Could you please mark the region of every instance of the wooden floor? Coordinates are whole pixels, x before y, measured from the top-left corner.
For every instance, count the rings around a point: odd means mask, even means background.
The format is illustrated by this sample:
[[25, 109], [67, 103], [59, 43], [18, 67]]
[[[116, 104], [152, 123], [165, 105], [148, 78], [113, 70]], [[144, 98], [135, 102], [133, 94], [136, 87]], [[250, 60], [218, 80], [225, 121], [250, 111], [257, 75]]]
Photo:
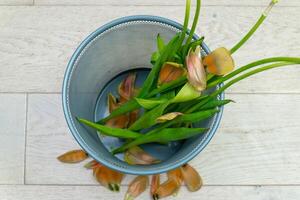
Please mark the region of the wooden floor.
[[[61, 107], [61, 87], [64, 71], [69, 58], [76, 47], [89, 33], [110, 20], [126, 15], [143, 14], [159, 15], [182, 22], [184, 9], [184, 0], [21, 0], [0, 0], [0, 200], [93, 200], [122, 199], [131, 176], [127, 176], [120, 194], [112, 193], [97, 184], [92, 177], [91, 172], [84, 169], [80, 164], [72, 165], [63, 165], [54, 158], [61, 153], [78, 147], [68, 130]], [[300, 65], [281, 69], [277, 69], [251, 78], [230, 89], [226, 95], [237, 102], [226, 107], [221, 126], [216, 135], [204, 151], [191, 162], [201, 173], [205, 186], [198, 193], [190, 193], [183, 188], [176, 199], [210, 200], [300, 200]], [[233, 56], [239, 66], [255, 59], [272, 56], [300, 56], [300, 0], [284, 0], [275, 8], [263, 26], [249, 42]], [[205, 37], [206, 43], [213, 49], [219, 46], [226, 46], [230, 48], [255, 21], [269, 0], [203, 0], [200, 22], [197, 32]], [[149, 194], [145, 193], [140, 199], [150, 199]]]

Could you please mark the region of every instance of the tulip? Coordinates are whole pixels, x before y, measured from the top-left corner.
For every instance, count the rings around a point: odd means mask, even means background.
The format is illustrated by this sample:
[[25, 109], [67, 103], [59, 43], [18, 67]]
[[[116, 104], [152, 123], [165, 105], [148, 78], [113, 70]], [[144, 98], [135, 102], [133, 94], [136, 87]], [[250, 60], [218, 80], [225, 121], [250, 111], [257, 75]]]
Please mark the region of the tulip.
[[124, 160], [129, 164], [134, 165], [147, 165], [160, 162], [158, 160], [144, 151], [144, 150], [137, 146], [135, 146], [130, 148], [126, 151], [126, 152], [124, 156]]
[[97, 160], [93, 160], [89, 162], [84, 165], [85, 168], [88, 169], [93, 169], [100, 166], [101, 164], [96, 161]]
[[118, 91], [118, 92], [120, 96], [120, 102], [123, 103], [127, 102], [129, 100], [133, 97], [135, 92], [135, 87], [134, 89], [135, 83], [136, 75], [135, 73], [131, 73], [123, 80], [119, 86]]
[[222, 47], [215, 50], [204, 58], [203, 61], [203, 63], [209, 73], [216, 75], [220, 75], [218, 76], [224, 75], [230, 72], [234, 69], [235, 66], [234, 61], [231, 55], [230, 51], [223, 47]]
[[151, 196], [154, 197], [154, 195], [158, 188], [160, 184], [160, 175], [158, 174], [154, 174], [156, 175], [152, 175], [151, 185], [150, 192]]
[[125, 200], [132, 200], [138, 196], [143, 192], [144, 192], [149, 184], [149, 180], [148, 176], [138, 176], [130, 183], [127, 191], [125, 196]]
[[88, 154], [82, 150], [74, 150], [67, 152], [63, 154], [56, 158], [60, 161], [66, 163], [76, 163], [80, 162], [84, 160], [88, 157]]
[[177, 79], [180, 77], [185, 75], [186, 74], [186, 70], [184, 69], [182, 64], [180, 64], [172, 62], [166, 62], [162, 67], [159, 74], [158, 85], [161, 85], [165, 83], [168, 83]]
[[189, 82], [196, 90], [200, 92], [206, 89], [206, 73], [203, 65], [201, 59], [200, 50], [200, 46], [197, 46], [194, 52], [191, 48], [186, 58], [186, 63], [188, 71], [188, 78]]
[[200, 189], [203, 183], [202, 184], [202, 180], [199, 174], [193, 167], [188, 164], [186, 164], [182, 166], [181, 170], [183, 179], [189, 191], [194, 192]]
[[119, 191], [120, 185], [124, 175], [119, 172], [116, 171], [99, 164], [97, 167], [93, 168], [93, 173], [97, 181], [102, 185], [112, 191], [117, 192]]
[[158, 200], [158, 199], [166, 197], [172, 195], [176, 194], [180, 188], [182, 181], [182, 177], [181, 168], [178, 168], [167, 172], [167, 175], [168, 179], [164, 183], [159, 186], [152, 196], [154, 200]]

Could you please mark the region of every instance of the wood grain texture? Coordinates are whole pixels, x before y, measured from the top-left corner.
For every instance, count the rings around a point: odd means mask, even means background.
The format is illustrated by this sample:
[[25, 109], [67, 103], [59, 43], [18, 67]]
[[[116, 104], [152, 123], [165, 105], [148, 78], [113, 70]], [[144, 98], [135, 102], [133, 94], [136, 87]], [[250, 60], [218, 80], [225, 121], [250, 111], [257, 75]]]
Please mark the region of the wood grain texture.
[[[119, 200], [123, 198], [127, 189], [126, 187], [122, 187], [120, 193], [114, 193], [108, 191], [102, 187], [94, 186], [0, 186], [0, 195], [2, 200], [78, 200], [86, 199], [91, 200]], [[289, 199], [294, 200], [298, 199], [300, 192], [300, 186], [290, 186], [282, 187], [278, 186], [266, 187], [247, 186], [235, 187], [230, 186], [216, 187], [208, 186], [210, 187], [203, 187], [200, 191], [193, 193], [188, 192], [185, 188], [182, 188], [176, 198], [173, 197], [165, 198], [166, 200], [177, 199], [183, 199], [187, 198], [193, 200], [205, 199], [206, 200], [265, 200], [269, 199], [276, 200], [285, 200]], [[140, 200], [151, 200], [147, 189], [142, 195], [136, 198]]]
[[25, 137], [25, 133], [26, 99], [25, 95], [11, 94], [0, 94], [0, 158], [0, 184], [19, 184], [23, 183], [24, 175], [24, 155]]
[[[300, 184], [300, 140], [299, 136], [300, 126], [299, 122], [300, 114], [300, 95], [266, 95], [255, 94], [251, 95], [227, 95], [238, 103], [226, 106], [221, 126], [216, 135], [204, 151], [191, 162], [200, 172], [204, 179], [206, 185], [270, 185], [278, 184], [282, 185], [291, 184]], [[40, 95], [37, 94], [29, 96], [28, 130], [27, 151], [26, 183], [31, 184], [97, 184], [92, 177], [91, 173], [84, 169], [81, 164], [70, 165], [60, 163], [54, 158], [58, 155], [64, 152], [78, 147], [67, 129], [61, 108], [61, 100], [60, 95], [48, 94]], [[133, 176], [128, 176], [123, 184], [128, 184], [128, 182]]]
[[33, 5], [33, 0], [0, 0], [0, 5], [19, 5], [17, 6], [24, 5]]
[[[182, 22], [184, 10], [184, 6], [173, 6], [168, 8], [160, 6], [101, 6], [97, 7], [91, 6], [80, 7], [76, 6], [66, 7], [47, 6], [37, 7], [0, 7], [0, 58], [0, 92], [60, 92], [65, 68], [69, 59], [76, 47], [87, 35], [98, 27], [111, 20], [122, 16], [138, 14], [144, 14], [161, 15]], [[295, 20], [300, 17], [299, 9], [295, 7], [276, 7], [263, 26], [247, 44], [234, 56], [238, 67], [254, 59], [273, 56], [299, 56], [300, 48], [300, 20]], [[205, 41], [213, 49], [220, 46], [232, 47], [255, 21], [261, 12], [262, 7], [232, 7], [215, 6], [203, 8], [197, 32], [206, 37]], [[229, 92], [256, 93], [300, 93], [299, 80], [300, 68], [298, 66], [266, 72], [264, 75], [251, 78], [239, 84], [239, 87], [233, 87]]]
[[[35, 5], [106, 5], [114, 5], [118, 6], [133, 5], [163, 5], [167, 6], [172, 5], [185, 5], [185, 0], [167, 0], [163, 1], [157, 0], [142, 0], [144, 1], [136, 0], [121, 0], [123, 1], [117, 0], [35, 0]], [[228, 1], [220, 0], [203, 0], [201, 5], [208, 6], [216, 5], [231, 6], [262, 6], [266, 5], [271, 1], [269, 0], [250, 0], [252, 1], [244, 0], [238, 0], [240, 1], [232, 0], [226, 0]], [[280, 2], [279, 6], [280, 5], [285, 6], [299, 6], [300, 2], [296, 0], [287, 0]], [[192, 1], [192, 5], [193, 3], [197, 1]]]

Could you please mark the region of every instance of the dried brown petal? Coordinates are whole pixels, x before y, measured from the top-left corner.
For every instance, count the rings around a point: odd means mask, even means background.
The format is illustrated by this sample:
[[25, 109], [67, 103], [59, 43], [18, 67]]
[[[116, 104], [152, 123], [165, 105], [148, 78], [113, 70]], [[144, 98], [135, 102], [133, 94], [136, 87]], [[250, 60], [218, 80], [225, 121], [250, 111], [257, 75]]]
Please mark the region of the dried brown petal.
[[183, 113], [179, 112], [170, 112], [172, 113], [168, 113], [161, 116], [156, 119], [157, 123], [161, 123], [172, 120], [178, 116], [183, 115]]
[[224, 75], [230, 72], [234, 69], [235, 66], [233, 58], [232, 59], [230, 51], [223, 47], [222, 47], [215, 50], [203, 59], [203, 63], [209, 73], [217, 75]]
[[157, 190], [160, 184], [160, 175], [158, 174], [154, 174], [156, 175], [152, 175], [151, 186], [150, 191], [152, 198], [153, 196]]
[[125, 152], [124, 159], [128, 164], [135, 165], [147, 165], [160, 162], [156, 159], [144, 151], [144, 150], [137, 146], [135, 146], [130, 148]]
[[110, 114], [113, 110], [114, 110], [119, 107], [119, 104], [117, 102], [115, 97], [110, 93], [109, 95], [108, 93], [108, 104]]
[[193, 167], [188, 164], [186, 164], [182, 166], [182, 173], [183, 179], [189, 191], [194, 192], [200, 189], [203, 183], [201, 178], [199, 174]]
[[125, 200], [132, 200], [138, 196], [143, 192], [144, 192], [149, 184], [149, 180], [148, 176], [138, 176], [130, 183], [127, 191], [125, 196]]
[[93, 169], [93, 173], [97, 181], [102, 185], [112, 191], [118, 192], [120, 187], [120, 184], [124, 176], [124, 175], [119, 172], [110, 169], [102, 165]]
[[136, 75], [135, 73], [131, 73], [123, 80], [119, 86], [118, 90], [120, 97], [120, 102], [123, 103], [127, 102], [130, 99], [134, 97], [135, 91], [134, 86], [135, 88], [135, 83]]
[[169, 62], [165, 62], [160, 71], [158, 82], [158, 85], [162, 85], [161, 84], [170, 82], [177, 79], [178, 78], [186, 74], [186, 70], [183, 67], [183, 65], [177, 63]]
[[153, 200], [157, 200], [174, 194], [175, 193], [179, 190], [180, 186], [176, 180], [174, 179], [168, 179], [168, 180], [161, 185], [160, 185], [156, 191], [153, 195]]
[[130, 127], [137, 119], [138, 118], [139, 110], [135, 110], [129, 113], [129, 120], [128, 127]]
[[127, 128], [129, 121], [129, 116], [127, 115], [122, 115], [118, 116], [107, 121], [106, 124], [107, 126], [117, 128]]
[[63, 154], [56, 158], [60, 161], [66, 163], [76, 163], [80, 162], [84, 160], [88, 157], [88, 154], [82, 150], [74, 150], [67, 152]]

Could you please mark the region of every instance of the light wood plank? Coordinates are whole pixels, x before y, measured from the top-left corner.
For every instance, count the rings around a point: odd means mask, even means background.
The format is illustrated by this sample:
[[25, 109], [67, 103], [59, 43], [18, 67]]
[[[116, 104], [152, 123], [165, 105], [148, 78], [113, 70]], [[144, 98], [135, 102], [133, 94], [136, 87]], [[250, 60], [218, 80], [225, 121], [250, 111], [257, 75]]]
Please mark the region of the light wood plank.
[[[142, 0], [144, 1], [136, 0], [124, 0], [120, 1], [116, 0], [65, 0], [35, 0], [35, 5], [114, 5], [118, 6], [131, 5], [166, 5], [164, 6], [173, 5], [185, 5], [185, 0], [167, 0], [163, 1], [155, 0]], [[215, 5], [234, 6], [263, 6], [267, 5], [270, 1], [271, 0], [250, 0], [252, 1], [244, 0], [237, 1], [235, 0], [229, 0], [225, 1], [221, 0], [204, 0], [203, 2], [202, 0], [202, 5], [207, 6]], [[300, 6], [300, 5], [299, 1], [295, 0], [287, 0], [280, 2], [279, 6], [280, 5], [285, 6]], [[193, 3], [197, 1], [192, 1], [192, 5]]]
[[24, 175], [24, 157], [25, 135], [25, 126], [26, 104], [26, 100], [25, 95], [11, 94], [0, 94], [0, 158], [0, 184], [18, 184], [23, 183]]
[[[111, 20], [125, 15], [146, 14], [161, 15], [182, 22], [184, 6], [174, 6], [169, 8], [156, 6], [138, 6], [116, 7], [112, 6], [94, 7], [54, 7], [0, 7], [0, 44], [1, 48], [0, 53], [0, 82], [0, 92], [60, 92], [64, 73], [68, 60], [81, 40], [98, 27]], [[234, 56], [239, 66], [252, 60], [265, 57], [282, 55], [299, 56], [300, 48], [300, 20], [294, 20], [300, 17], [299, 8], [291, 7], [277, 7], [263, 26], [244, 48]], [[241, 33], [245, 33], [250, 25], [254, 23], [261, 11], [261, 7], [206, 7], [202, 11], [198, 31], [201, 35], [205, 35], [208, 45], [213, 48], [225, 45], [229, 48], [241, 38]], [[289, 93], [300, 92], [299, 82], [300, 66], [266, 72], [263, 76], [258, 76], [250, 79], [233, 88], [230, 92], [242, 92]]]
[[0, 0], [0, 5], [19, 5], [17, 6], [24, 5], [33, 5], [33, 0]]
[[[204, 183], [208, 185], [241, 185], [296, 184], [300, 184], [300, 140], [299, 136], [300, 126], [299, 122], [300, 114], [300, 95], [228, 95], [228, 97], [238, 102], [226, 107], [220, 128], [211, 142], [205, 150], [191, 162], [201, 173], [204, 179]], [[55, 157], [64, 152], [78, 147], [67, 129], [61, 108], [61, 100], [60, 95], [37, 95], [29, 95], [29, 104], [26, 177], [26, 183], [31, 184], [96, 184], [90, 172], [84, 169], [81, 164], [72, 165], [62, 164], [56, 161]], [[127, 184], [129, 180], [133, 176], [128, 176], [124, 183]]]
[[[58, 199], [63, 200], [80, 200], [84, 199], [95, 200], [119, 200], [123, 198], [127, 189], [126, 187], [122, 187], [120, 193], [115, 193], [108, 191], [102, 187], [94, 186], [0, 186], [0, 195], [3, 200], [54, 200]], [[300, 190], [299, 186], [271, 186], [267, 187], [265, 186], [261, 187], [253, 186], [238, 186], [234, 187], [230, 186], [206, 186], [199, 191], [192, 193], [188, 192], [185, 188], [180, 189], [178, 196], [174, 197], [165, 198], [166, 200], [177, 199], [186, 199], [197, 200], [201, 199], [210, 200], [263, 200], [270, 199], [275, 200], [300, 199]], [[148, 189], [142, 195], [136, 198], [142, 200], [151, 200]]]

